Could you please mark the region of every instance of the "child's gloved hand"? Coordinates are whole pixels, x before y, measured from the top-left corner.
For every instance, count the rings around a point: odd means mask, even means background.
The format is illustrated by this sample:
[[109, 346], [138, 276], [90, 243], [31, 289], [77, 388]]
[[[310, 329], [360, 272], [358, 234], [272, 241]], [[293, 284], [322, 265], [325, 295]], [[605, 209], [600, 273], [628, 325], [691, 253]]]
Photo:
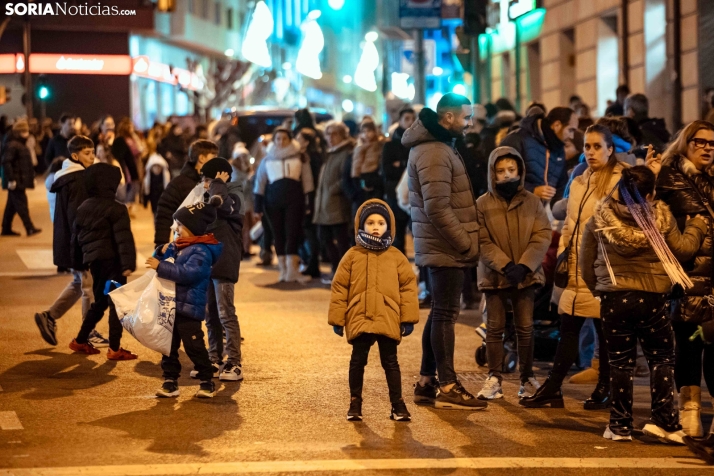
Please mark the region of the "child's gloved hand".
[[405, 337], [410, 335], [413, 331], [415, 326], [411, 323], [402, 323], [401, 326], [401, 335]]
[[343, 337], [344, 333], [344, 327], [342, 326], [333, 326], [333, 329], [334, 333], [341, 337]]
[[531, 271], [528, 267], [522, 264], [515, 265], [513, 262], [511, 262], [502, 269], [507, 279], [512, 286], [516, 287], [524, 281], [526, 277]]

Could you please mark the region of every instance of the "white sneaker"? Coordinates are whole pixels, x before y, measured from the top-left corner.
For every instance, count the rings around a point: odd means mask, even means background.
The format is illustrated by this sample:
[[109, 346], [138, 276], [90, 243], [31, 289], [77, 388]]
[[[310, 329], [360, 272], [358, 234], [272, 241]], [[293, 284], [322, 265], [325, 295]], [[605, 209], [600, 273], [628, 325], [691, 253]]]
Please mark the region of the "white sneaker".
[[103, 337], [100, 333], [94, 330], [88, 335], [88, 342], [96, 348], [104, 348], [109, 347], [109, 340]]
[[632, 441], [632, 437], [631, 435], [625, 436], [618, 435], [613, 433], [610, 429], [609, 425], [608, 425], [603, 435], [604, 438], [609, 440], [616, 441]]
[[501, 385], [499, 382], [498, 378], [494, 376], [489, 376], [486, 380], [483, 387], [479, 393], [477, 394], [477, 398], [483, 400], [491, 400], [496, 399], [503, 398], [503, 394]]
[[518, 393], [518, 397], [521, 398], [534, 395], [541, 385], [536, 379], [535, 377], [530, 377], [525, 383], [521, 383], [521, 385]]
[[243, 376], [242, 369], [240, 365], [235, 365], [227, 363], [223, 368], [219, 375], [219, 380], [224, 381], [238, 381], [243, 380]]
[[[211, 364], [213, 368], [213, 378], [218, 378], [223, 364], [215, 363], [215, 362]], [[196, 370], [191, 370], [190, 373], [190, 377], [196, 379], [198, 378], [198, 371]]]
[[654, 437], [665, 443], [684, 445], [683, 438], [687, 435], [681, 430], [673, 432], [669, 432], [658, 426], [652, 423], [647, 423], [643, 428], [643, 433], [650, 436]]

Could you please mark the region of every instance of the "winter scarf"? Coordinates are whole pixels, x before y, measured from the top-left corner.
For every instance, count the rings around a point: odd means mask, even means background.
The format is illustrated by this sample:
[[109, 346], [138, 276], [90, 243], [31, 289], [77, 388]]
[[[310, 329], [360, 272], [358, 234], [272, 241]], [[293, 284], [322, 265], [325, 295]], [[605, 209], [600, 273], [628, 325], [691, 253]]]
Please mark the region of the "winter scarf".
[[392, 238], [389, 230], [381, 237], [377, 237], [370, 234], [363, 230], [358, 230], [356, 238], [357, 245], [358, 244], [366, 249], [373, 251], [385, 251], [392, 243]]
[[178, 251], [189, 246], [197, 244], [215, 245], [220, 243], [214, 237], [213, 233], [206, 233], [208, 234], [186, 238], [178, 238], [174, 243]]

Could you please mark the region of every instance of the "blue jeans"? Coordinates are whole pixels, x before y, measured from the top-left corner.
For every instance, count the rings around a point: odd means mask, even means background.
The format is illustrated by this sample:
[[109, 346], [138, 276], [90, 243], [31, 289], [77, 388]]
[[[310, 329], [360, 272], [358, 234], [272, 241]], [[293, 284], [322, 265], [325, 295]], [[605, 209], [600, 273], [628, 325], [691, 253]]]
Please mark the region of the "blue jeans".
[[441, 386], [458, 381], [454, 366], [455, 326], [460, 310], [460, 300], [464, 279], [464, 268], [436, 267], [428, 269], [432, 299], [431, 311], [425, 325], [422, 337], [422, 359], [420, 375], [425, 376], [434, 376], [438, 373]]

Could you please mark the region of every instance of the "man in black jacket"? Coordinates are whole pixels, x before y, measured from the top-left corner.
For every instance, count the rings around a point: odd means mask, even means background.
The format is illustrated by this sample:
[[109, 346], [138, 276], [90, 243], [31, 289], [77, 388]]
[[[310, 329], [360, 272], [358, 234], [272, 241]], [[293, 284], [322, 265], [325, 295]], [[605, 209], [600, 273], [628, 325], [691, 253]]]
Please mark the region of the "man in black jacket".
[[416, 112], [410, 107], [405, 107], [399, 113], [399, 125], [393, 133], [390, 141], [386, 142], [383, 148], [380, 164], [385, 193], [385, 199], [392, 210], [395, 217], [395, 225], [393, 246], [405, 254], [405, 233], [410, 217], [399, 206], [396, 194], [396, 188], [406, 168], [410, 149], [402, 145], [401, 140], [404, 133], [416, 120]]
[[648, 98], [643, 94], [632, 94], [625, 99], [624, 106], [624, 110], [625, 116], [634, 122], [639, 130], [633, 134], [639, 146], [645, 147], [651, 145], [657, 153], [663, 153], [671, 137], [669, 131], [667, 130], [665, 120], [661, 118], [649, 118], [649, 105]]
[[[51, 345], [57, 345], [55, 320], [61, 318], [81, 297], [82, 301], [82, 317], [84, 318], [93, 300], [92, 289], [92, 279], [81, 259], [81, 249], [72, 249], [78, 245], [72, 243], [72, 231], [79, 206], [88, 198], [84, 178], [85, 169], [94, 163], [94, 143], [86, 136], [75, 136], [68, 143], [69, 158], [63, 161], [61, 170], [56, 173], [50, 192], [55, 194], [56, 205], [53, 220], [53, 261], [56, 266], [72, 270], [73, 278], [48, 310], [35, 314], [35, 321], [44, 340]], [[107, 347], [109, 342], [95, 331], [90, 334], [89, 342], [96, 347]]]
[[26, 145], [29, 134], [29, 126], [26, 120], [18, 120], [13, 124], [9, 139], [4, 146], [1, 160], [2, 170], [2, 187], [8, 190], [8, 197], [2, 222], [2, 236], [19, 236], [19, 233], [12, 231], [12, 224], [15, 214], [19, 215], [26, 229], [28, 237], [40, 232], [41, 230], [35, 227], [30, 219], [26, 189], [34, 189], [34, 170], [30, 153]]
[[58, 133], [49, 140], [45, 153], [44, 159], [47, 167], [51, 166], [54, 159], [61, 156], [61, 157], [70, 158], [70, 152], [68, 148], [68, 142], [75, 134], [75, 123], [76, 119], [73, 115], [64, 113], [60, 118], [60, 129]]
[[88, 197], [78, 208], [73, 229], [72, 242], [78, 244], [81, 248], [83, 264], [89, 267], [93, 282], [94, 301], [83, 321], [77, 337], [70, 343], [70, 349], [77, 353], [96, 354], [100, 352], [88, 340], [91, 332], [102, 318], [105, 311], [109, 308], [109, 347], [107, 355], [108, 360], [135, 360], [137, 355], [119, 347], [123, 329], [113, 304], [104, 291], [108, 281], [115, 281], [123, 285], [136, 266], [136, 251], [127, 207], [115, 200], [115, 194], [121, 180], [121, 172], [119, 168], [105, 163], [98, 163], [89, 167], [84, 174]]
[[189, 149], [189, 156], [188, 160], [181, 170], [180, 175], [171, 180], [159, 199], [155, 220], [155, 235], [154, 242], [156, 246], [171, 242], [171, 227], [173, 223], [173, 215], [187, 196], [200, 180], [200, 171], [205, 163], [217, 156], [218, 147], [214, 142], [206, 140], [199, 140], [192, 143]]

